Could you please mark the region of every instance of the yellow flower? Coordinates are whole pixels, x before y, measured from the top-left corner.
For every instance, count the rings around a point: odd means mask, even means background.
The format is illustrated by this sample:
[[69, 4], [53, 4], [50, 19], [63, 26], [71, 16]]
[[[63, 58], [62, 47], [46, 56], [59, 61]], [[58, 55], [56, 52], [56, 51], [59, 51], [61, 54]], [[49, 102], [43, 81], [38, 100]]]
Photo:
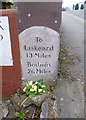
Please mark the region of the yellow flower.
[[37, 91], [37, 86], [34, 86], [34, 90]]
[[47, 86], [43, 85], [41, 87], [43, 88]]
[[26, 87], [22, 90], [25, 92], [26, 91]]
[[32, 87], [33, 89], [35, 85], [33, 83]]
[[31, 88], [30, 91], [33, 92], [34, 92], [34, 89]]
[[36, 92], [37, 90], [37, 86], [36, 85], [32, 85], [32, 87]]
[[29, 81], [28, 84], [28, 85], [32, 85], [33, 83], [33, 81]]
[[29, 83], [27, 83], [27, 88], [29, 85]]
[[42, 89], [38, 89], [38, 92], [42, 92]]

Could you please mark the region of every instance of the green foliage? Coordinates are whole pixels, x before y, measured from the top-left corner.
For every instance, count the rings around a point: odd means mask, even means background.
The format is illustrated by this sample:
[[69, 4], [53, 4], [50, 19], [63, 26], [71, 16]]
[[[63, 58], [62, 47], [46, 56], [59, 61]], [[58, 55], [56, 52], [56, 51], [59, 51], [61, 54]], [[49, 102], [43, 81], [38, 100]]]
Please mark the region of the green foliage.
[[27, 86], [23, 89], [23, 93], [24, 91], [25, 95], [30, 95], [31, 93], [33, 97], [36, 95], [41, 95], [46, 93], [51, 90], [50, 89], [50, 88], [47, 84], [43, 83], [43, 80], [37, 80], [39, 81], [33, 81], [35, 82], [31, 81], [30, 80], [27, 84]]
[[7, 2], [2, 2], [2, 9], [16, 9], [17, 8], [14, 4], [14, 0], [11, 1], [11, 2], [8, 0], [5, 1]]
[[82, 4], [80, 8], [80, 9], [84, 9], [84, 5]]
[[84, 3], [86, 4], [86, 0]]
[[75, 6], [75, 10], [78, 10], [79, 9], [79, 5], [78, 2]]
[[15, 115], [16, 117], [21, 118], [21, 114], [18, 112], [16, 112]]
[[18, 112], [15, 113], [15, 116], [18, 118], [23, 120], [28, 112], [28, 110], [27, 110], [21, 114]]

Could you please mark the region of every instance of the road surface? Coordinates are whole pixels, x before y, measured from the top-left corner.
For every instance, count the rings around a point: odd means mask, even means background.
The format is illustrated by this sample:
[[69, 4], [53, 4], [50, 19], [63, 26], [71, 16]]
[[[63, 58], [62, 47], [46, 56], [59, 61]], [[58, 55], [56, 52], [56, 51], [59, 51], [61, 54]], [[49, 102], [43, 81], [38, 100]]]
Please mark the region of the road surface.
[[76, 81], [72, 81], [70, 84], [67, 80], [63, 79], [59, 79], [58, 82], [57, 86], [55, 90], [55, 94], [57, 98], [58, 117], [61, 118], [84, 118], [84, 94], [83, 90], [84, 78], [84, 20], [78, 16], [76, 16], [72, 14], [67, 12], [63, 12], [62, 17], [62, 28], [61, 28], [63, 32], [63, 41], [68, 47], [71, 54], [75, 56], [79, 57], [80, 61], [81, 62], [77, 64], [72, 67], [71, 65], [71, 68], [74, 73], [79, 73], [77, 74], [79, 75], [75, 74], [75, 76], [77, 79]]
[[68, 13], [70, 13], [74, 15], [84, 19], [85, 14], [85, 10], [71, 10], [73, 11], [68, 11]]

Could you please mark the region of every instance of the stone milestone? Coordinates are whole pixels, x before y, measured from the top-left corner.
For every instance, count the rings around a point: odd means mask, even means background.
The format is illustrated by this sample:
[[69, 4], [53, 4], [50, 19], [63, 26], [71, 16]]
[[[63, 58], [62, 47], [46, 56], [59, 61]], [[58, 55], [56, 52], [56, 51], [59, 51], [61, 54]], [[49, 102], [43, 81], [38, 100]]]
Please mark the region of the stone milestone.
[[45, 83], [47, 83], [52, 86], [56, 83], [57, 79], [58, 67], [58, 59], [59, 55], [60, 41], [59, 34], [55, 31], [52, 29], [46, 27], [40, 26], [34, 26], [36, 27], [31, 27], [25, 30], [21, 33], [20, 32], [19, 38], [20, 46], [21, 62], [22, 76], [24, 80], [29, 81], [29, 80], [36, 81], [42, 79], [43, 79]]

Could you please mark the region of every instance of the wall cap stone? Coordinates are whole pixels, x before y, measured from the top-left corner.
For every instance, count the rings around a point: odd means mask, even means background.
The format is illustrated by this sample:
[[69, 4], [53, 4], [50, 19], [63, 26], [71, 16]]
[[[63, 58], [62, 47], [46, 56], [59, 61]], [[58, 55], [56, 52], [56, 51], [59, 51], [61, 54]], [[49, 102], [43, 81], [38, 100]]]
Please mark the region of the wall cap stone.
[[63, 2], [63, 0], [15, 0], [15, 2]]

